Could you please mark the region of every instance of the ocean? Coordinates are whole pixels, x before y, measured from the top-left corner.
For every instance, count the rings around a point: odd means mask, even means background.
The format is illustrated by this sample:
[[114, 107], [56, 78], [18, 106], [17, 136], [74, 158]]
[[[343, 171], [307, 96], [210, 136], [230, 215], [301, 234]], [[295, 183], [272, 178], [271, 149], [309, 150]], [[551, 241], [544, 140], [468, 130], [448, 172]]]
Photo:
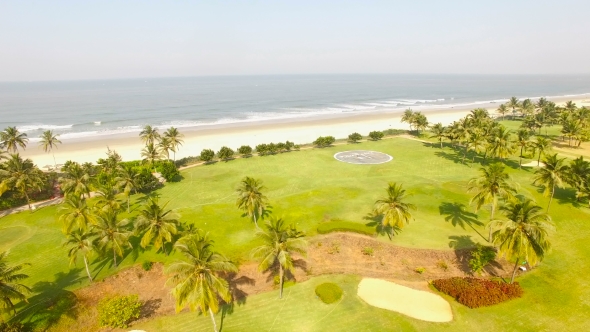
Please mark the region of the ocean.
[[254, 122], [269, 120], [307, 118], [337, 114], [372, 112], [401, 112], [408, 108], [418, 111], [422, 109], [464, 107], [487, 107], [504, 102], [513, 95], [521, 99], [529, 98], [550, 97], [590, 98], [590, 75], [578, 76], [435, 75], [287, 75], [283, 76], [229, 76], [71, 81], [37, 82], [0, 82], [0, 130], [8, 126], [16, 126], [31, 138], [38, 137], [42, 131], [50, 129], [59, 134], [61, 139], [138, 132], [147, 124], [163, 129], [173, 126], [182, 128]]

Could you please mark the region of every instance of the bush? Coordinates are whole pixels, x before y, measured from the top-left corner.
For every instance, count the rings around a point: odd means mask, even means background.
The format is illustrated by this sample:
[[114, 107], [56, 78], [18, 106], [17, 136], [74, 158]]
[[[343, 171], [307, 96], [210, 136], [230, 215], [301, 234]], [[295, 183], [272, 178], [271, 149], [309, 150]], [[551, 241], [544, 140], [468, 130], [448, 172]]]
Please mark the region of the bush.
[[341, 288], [337, 284], [331, 283], [324, 283], [317, 286], [315, 290], [316, 295], [321, 299], [324, 303], [329, 304], [333, 303], [339, 300], [342, 296], [343, 292]]
[[199, 156], [191, 156], [183, 158], [182, 158], [175, 161], [175, 165], [178, 167], [181, 167], [190, 165], [195, 164], [201, 161]]
[[426, 268], [422, 267], [418, 267], [414, 269], [415, 272], [419, 274], [423, 274], [426, 270]]
[[481, 273], [485, 267], [492, 261], [496, 258], [496, 252], [493, 247], [485, 246], [478, 244], [477, 243], [477, 247], [471, 252], [471, 257], [469, 261], [469, 266], [474, 273]]
[[153, 263], [150, 261], [144, 261], [142, 264], [142, 269], [145, 271], [150, 271], [153, 266]]
[[313, 142], [314, 145], [318, 147], [326, 147], [331, 145], [335, 142], [335, 138], [332, 136], [324, 136], [326, 137], [320, 136]]
[[351, 142], [355, 143], [361, 140], [362, 139], [362, 135], [356, 132], [354, 133], [353, 133], [348, 136], [348, 140]]
[[407, 130], [399, 129], [388, 129], [383, 131], [384, 134], [387, 135], [393, 136], [398, 135], [408, 134], [408, 132]]
[[18, 322], [8, 323], [4, 322], [0, 323], [0, 332], [24, 332], [29, 330], [22, 323]]
[[432, 281], [432, 285], [440, 291], [454, 298], [460, 303], [470, 308], [475, 308], [497, 304], [508, 300], [521, 297], [523, 293], [521, 286], [516, 282], [512, 284], [482, 279], [466, 277], [464, 278], [456, 277], [445, 279], [439, 279]]
[[139, 318], [142, 305], [138, 298], [138, 295], [130, 295], [128, 296], [117, 296], [109, 298], [105, 298], [100, 301], [97, 308], [99, 317], [99, 323], [101, 327], [107, 326], [110, 327], [126, 328], [131, 320]]
[[277, 144], [273, 143], [269, 143], [267, 146], [267, 153], [270, 154], [276, 154], [279, 150], [279, 148]]
[[256, 146], [256, 152], [261, 156], [263, 156], [267, 154], [268, 152], [268, 145], [266, 144], [260, 144]]
[[253, 151], [251, 147], [247, 145], [243, 145], [239, 148], [238, 149], [238, 153], [243, 156], [247, 156], [252, 154], [252, 150]]
[[319, 234], [325, 234], [333, 232], [351, 232], [365, 235], [374, 236], [376, 232], [375, 233], [375, 228], [367, 226], [363, 224], [359, 223], [346, 221], [334, 220], [326, 223], [322, 223], [318, 226], [317, 230]]
[[156, 168], [157, 170], [162, 176], [164, 178], [168, 181], [174, 181], [180, 174], [176, 166], [172, 161], [168, 160], [166, 161], [160, 162]]
[[157, 189], [160, 184], [156, 178], [153, 175], [149, 167], [142, 166], [136, 169], [138, 173], [136, 178], [137, 182], [137, 190], [141, 192], [147, 192]]
[[285, 150], [287, 151], [291, 151], [291, 149], [292, 149], [296, 146], [293, 142], [287, 141], [285, 143]]
[[223, 146], [219, 151], [217, 154], [218, 158], [226, 161], [232, 158], [234, 154], [234, 152], [231, 148], [224, 146]]
[[369, 133], [369, 138], [375, 141], [378, 140], [382, 139], [384, 137], [384, 133], [380, 131], [373, 131]]
[[214, 158], [215, 157], [215, 153], [213, 150], [209, 149], [205, 149], [201, 151], [200, 158], [201, 160], [206, 162], [207, 163], [211, 162]]
[[362, 250], [363, 255], [369, 256], [373, 256], [374, 254], [374, 249], [371, 247], [364, 247]]

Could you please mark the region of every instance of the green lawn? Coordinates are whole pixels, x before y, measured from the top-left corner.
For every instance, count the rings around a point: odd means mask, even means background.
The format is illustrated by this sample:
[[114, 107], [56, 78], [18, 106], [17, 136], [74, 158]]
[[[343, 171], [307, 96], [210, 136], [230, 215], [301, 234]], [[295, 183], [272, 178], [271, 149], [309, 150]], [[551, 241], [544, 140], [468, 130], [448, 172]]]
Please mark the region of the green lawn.
[[[455, 240], [463, 247], [482, 240], [476, 232], [485, 233], [484, 227], [473, 224], [475, 230], [460, 221], [470, 218], [469, 197], [466, 192], [467, 181], [478, 173], [479, 164], [463, 166], [455, 151], [447, 147], [442, 150], [435, 145], [399, 138], [387, 140], [243, 159], [190, 168], [181, 172], [184, 178], [181, 182], [168, 184], [160, 190], [163, 201], [170, 201], [169, 207], [175, 209], [184, 221], [190, 222], [210, 232], [218, 250], [237, 260], [247, 260], [250, 249], [256, 245], [253, 235], [254, 227], [235, 207], [234, 189], [245, 175], [263, 179], [275, 214], [297, 224], [298, 228], [313, 236], [319, 223], [335, 219], [368, 224], [364, 218], [370, 210], [373, 202], [383, 195], [389, 181], [401, 182], [411, 195], [409, 201], [419, 206], [414, 219], [392, 242], [397, 245], [420, 248], [448, 249], [450, 241]], [[341, 303], [330, 307], [314, 300], [313, 286], [327, 278], [319, 277], [288, 289], [286, 301], [278, 301], [274, 292], [250, 297], [245, 305], [238, 307], [224, 319], [224, 331], [273, 330], [424, 330], [470, 330], [474, 331], [541, 330], [590, 330], [590, 285], [588, 280], [590, 249], [586, 242], [590, 235], [590, 210], [583, 205], [572, 205], [572, 189], [557, 191], [551, 212], [558, 229], [553, 238], [554, 250], [540, 266], [520, 280], [526, 291], [524, 298], [489, 308], [472, 310], [451, 302], [456, 320], [447, 324], [424, 323], [392, 313], [369, 307], [356, 298], [355, 289], [359, 279], [353, 276], [335, 276], [347, 294]], [[47, 207], [33, 213], [25, 212], [0, 218], [0, 250], [11, 249], [10, 261], [14, 263], [28, 262], [33, 265], [25, 270], [32, 277], [26, 281], [40, 293], [31, 299], [32, 308], [25, 312], [29, 314], [47, 305], [36, 304], [87, 284], [81, 264], [71, 272], [65, 250], [61, 245], [64, 238], [56, 221], [56, 207]], [[140, 326], [149, 331], [165, 330], [174, 331], [209, 329], [210, 320], [193, 313], [161, 318]], [[352, 149], [373, 149], [393, 155], [393, 161], [380, 165], [354, 165], [338, 162], [333, 157], [334, 153]], [[532, 169], [518, 170], [518, 160], [509, 160], [509, 172], [520, 185], [520, 191], [543, 205], [548, 202], [531, 183]], [[121, 268], [147, 260], [168, 262], [176, 258], [174, 254], [169, 257], [149, 251], [129, 254], [121, 263]], [[116, 272], [107, 261], [93, 263], [93, 268], [99, 279]], [[489, 217], [486, 211], [480, 211], [477, 222], [485, 222]], [[390, 242], [384, 235], [379, 240]], [[462, 204], [467, 212], [460, 210]]]

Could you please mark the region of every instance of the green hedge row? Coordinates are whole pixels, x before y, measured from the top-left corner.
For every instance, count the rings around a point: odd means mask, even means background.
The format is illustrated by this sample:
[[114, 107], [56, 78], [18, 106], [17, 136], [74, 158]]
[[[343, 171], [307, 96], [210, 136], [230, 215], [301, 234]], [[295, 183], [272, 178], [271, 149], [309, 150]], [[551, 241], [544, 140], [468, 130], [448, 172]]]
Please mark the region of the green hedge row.
[[372, 227], [368, 226], [364, 224], [354, 222], [337, 220], [333, 221], [322, 223], [318, 226], [317, 230], [319, 234], [325, 234], [335, 232], [351, 232], [365, 235], [374, 236], [376, 233], [376, 229]]

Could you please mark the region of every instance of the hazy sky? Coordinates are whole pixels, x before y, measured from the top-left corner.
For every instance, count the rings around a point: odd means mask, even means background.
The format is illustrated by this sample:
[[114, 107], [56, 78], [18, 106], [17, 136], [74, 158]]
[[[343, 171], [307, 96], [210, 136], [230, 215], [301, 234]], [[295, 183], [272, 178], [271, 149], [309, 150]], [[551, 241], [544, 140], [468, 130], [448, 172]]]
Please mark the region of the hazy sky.
[[0, 81], [80, 79], [210, 75], [343, 73], [590, 73], [590, 0], [535, 1], [440, 1], [161, 1], [78, 1], [52, 1], [0, 0]]

